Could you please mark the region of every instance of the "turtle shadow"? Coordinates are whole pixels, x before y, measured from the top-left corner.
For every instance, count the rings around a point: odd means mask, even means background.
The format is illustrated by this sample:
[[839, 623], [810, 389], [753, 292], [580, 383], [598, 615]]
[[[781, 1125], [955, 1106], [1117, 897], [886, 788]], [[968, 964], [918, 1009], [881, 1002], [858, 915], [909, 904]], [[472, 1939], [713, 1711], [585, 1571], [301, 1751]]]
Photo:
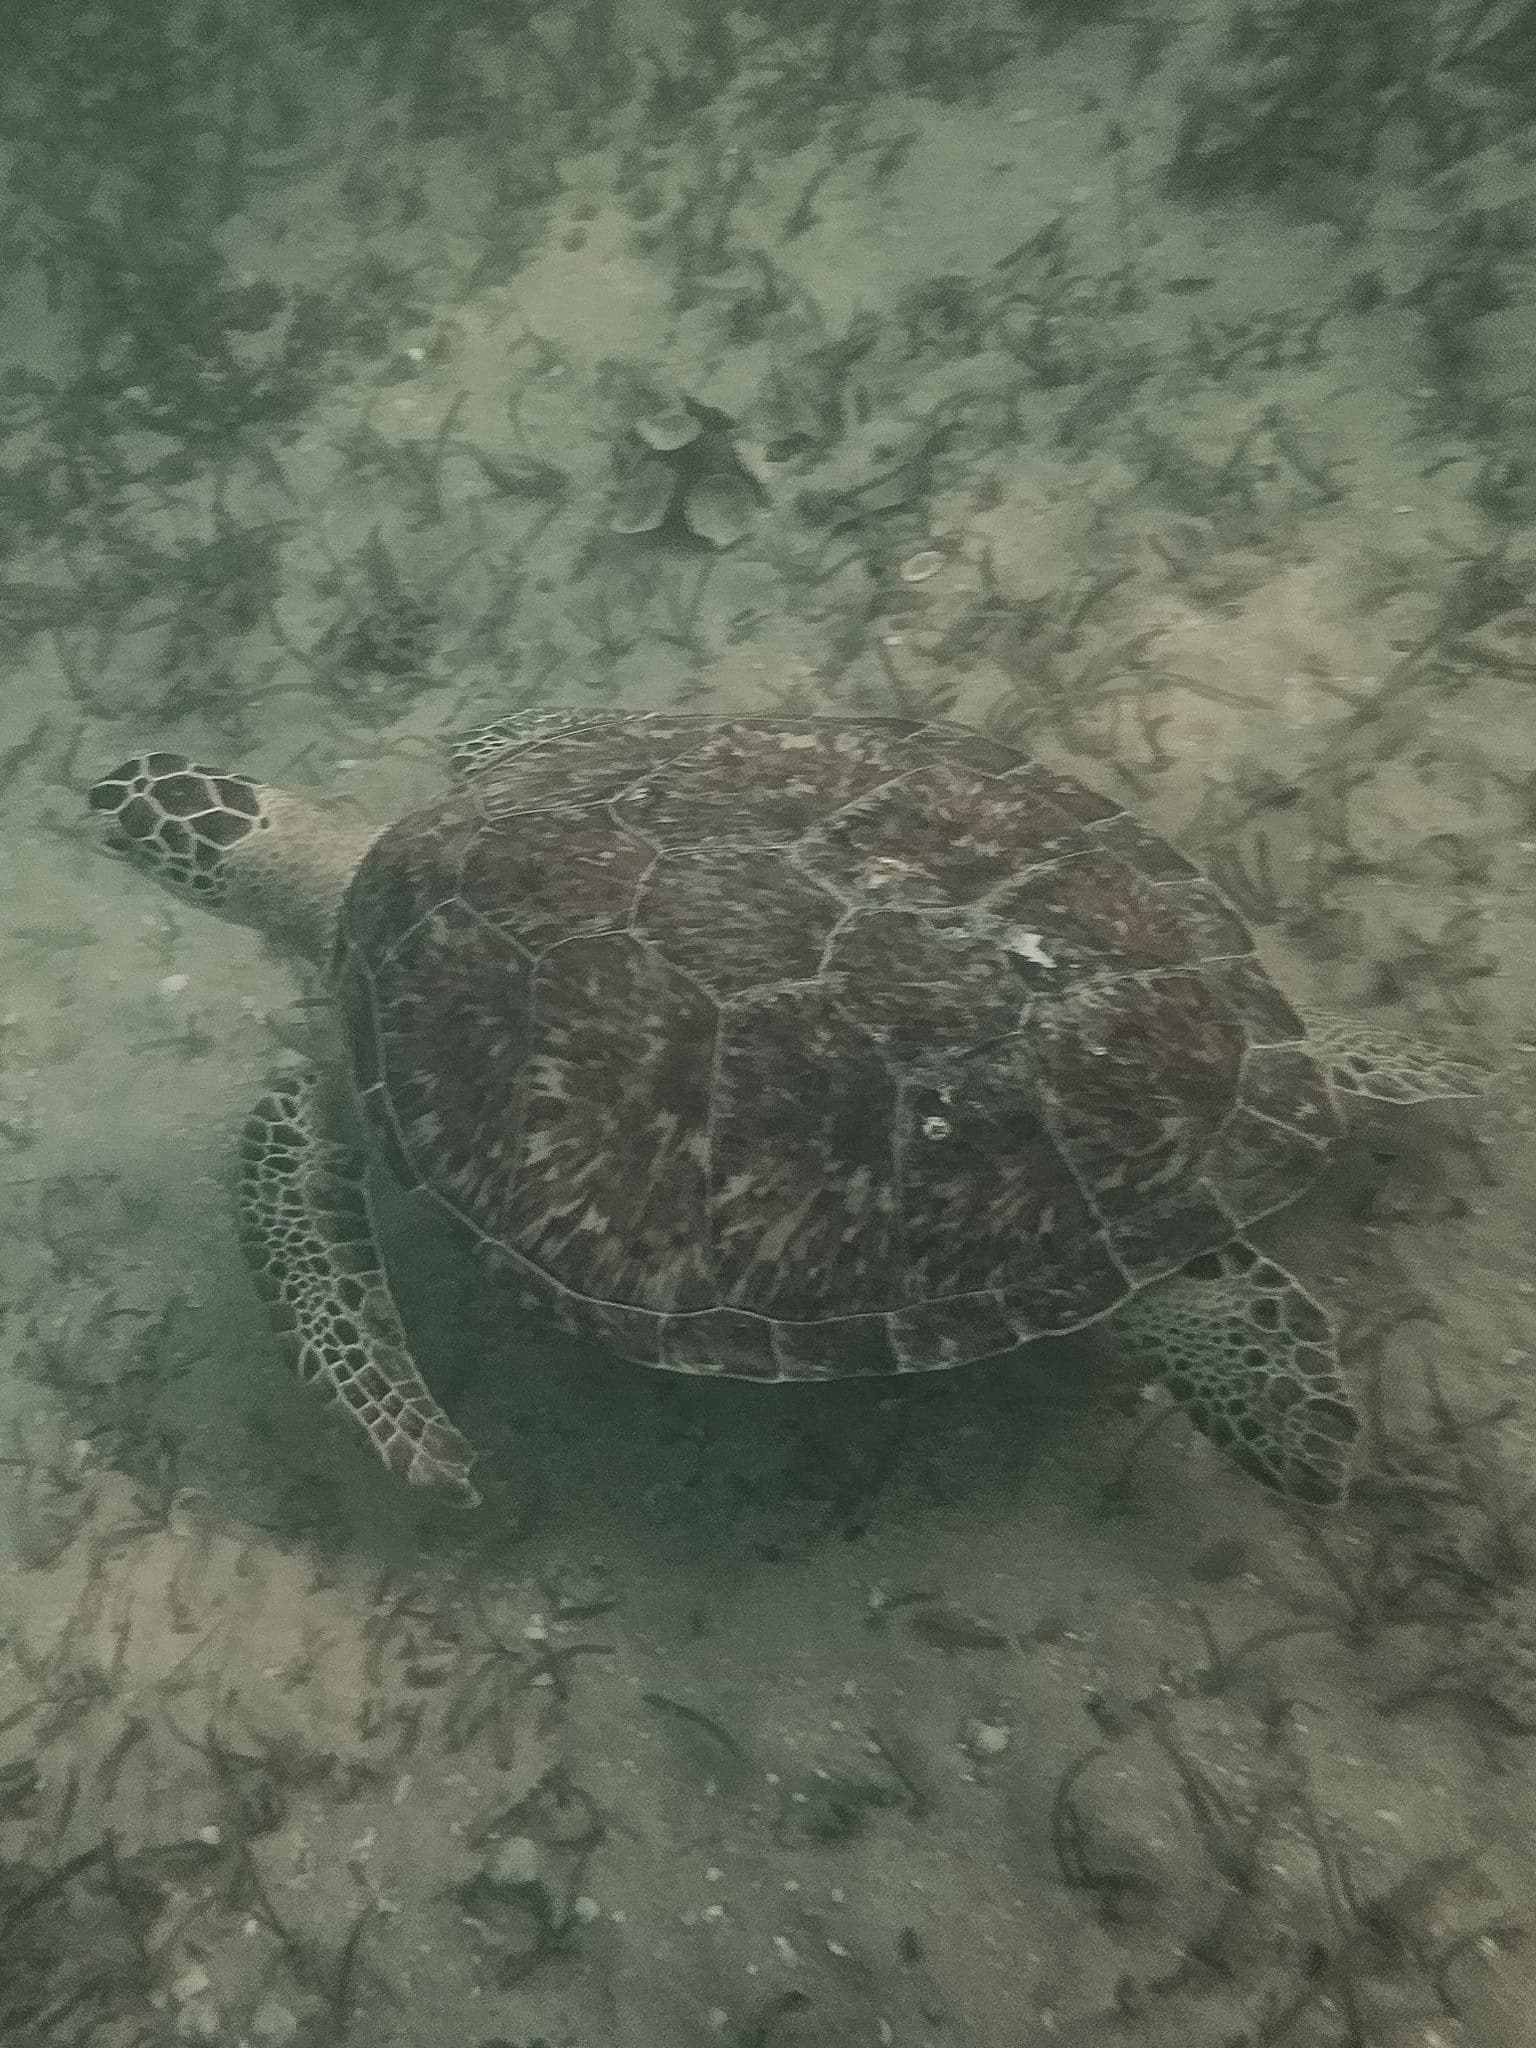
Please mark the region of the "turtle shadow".
[[571, 1541], [604, 1542], [631, 1555], [648, 1550], [713, 1570], [728, 1556], [743, 1564], [788, 1562], [830, 1545], [849, 1550], [964, 1506], [967, 1515], [1006, 1526], [1029, 1514], [1032, 1493], [1056, 1494], [1063, 1482], [1098, 1507], [1097, 1486], [1115, 1467], [1102, 1439], [1105, 1422], [1129, 1438], [1137, 1392], [1106, 1372], [1098, 1345], [1084, 1337], [1042, 1342], [954, 1372], [765, 1384], [647, 1368], [572, 1336], [517, 1304], [470, 1260], [454, 1276], [440, 1264], [427, 1287], [400, 1275], [415, 1340], [432, 1385], [481, 1452], [476, 1474], [489, 1514], [514, 1522], [526, 1534], [557, 1529]]

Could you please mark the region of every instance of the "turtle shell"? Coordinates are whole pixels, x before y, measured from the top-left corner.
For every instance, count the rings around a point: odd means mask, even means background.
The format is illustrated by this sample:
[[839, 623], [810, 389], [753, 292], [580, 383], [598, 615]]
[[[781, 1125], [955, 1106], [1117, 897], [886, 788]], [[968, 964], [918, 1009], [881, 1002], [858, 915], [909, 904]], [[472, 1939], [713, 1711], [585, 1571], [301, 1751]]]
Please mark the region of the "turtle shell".
[[902, 720], [618, 714], [513, 720], [465, 746], [460, 787], [382, 833], [359, 866], [340, 920], [334, 973], [346, 1040], [367, 1117], [407, 1183], [428, 1189], [565, 1326], [647, 1364], [767, 1380], [952, 1366], [1083, 1325], [1299, 1194], [1322, 1166], [1339, 1123], [1331, 1088], [1233, 908], [1187, 859], [1112, 802], [1013, 749], [951, 726]]

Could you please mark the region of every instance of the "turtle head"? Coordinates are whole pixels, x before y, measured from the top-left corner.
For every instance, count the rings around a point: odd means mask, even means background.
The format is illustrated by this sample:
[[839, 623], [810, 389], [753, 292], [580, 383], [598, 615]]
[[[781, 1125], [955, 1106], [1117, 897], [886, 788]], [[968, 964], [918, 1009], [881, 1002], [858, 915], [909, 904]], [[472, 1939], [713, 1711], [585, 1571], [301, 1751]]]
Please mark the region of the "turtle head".
[[238, 850], [243, 842], [272, 825], [258, 785], [246, 778], [212, 773], [173, 753], [156, 752], [135, 757], [119, 766], [90, 789], [89, 804], [112, 821], [108, 842], [177, 893], [215, 908], [225, 903], [240, 865]]
[[148, 752], [123, 763], [89, 789], [90, 806], [110, 820], [108, 843], [177, 894], [259, 929], [317, 961], [325, 961], [341, 895], [372, 835], [347, 829], [315, 805], [246, 777], [212, 771], [170, 752]]

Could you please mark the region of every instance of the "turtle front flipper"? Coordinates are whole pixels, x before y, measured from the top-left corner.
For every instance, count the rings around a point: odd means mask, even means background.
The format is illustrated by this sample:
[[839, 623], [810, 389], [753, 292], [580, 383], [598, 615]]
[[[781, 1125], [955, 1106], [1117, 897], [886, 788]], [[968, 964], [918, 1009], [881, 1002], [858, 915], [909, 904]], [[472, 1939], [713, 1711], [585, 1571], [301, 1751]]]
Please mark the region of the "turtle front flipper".
[[1115, 1316], [1115, 1328], [1142, 1369], [1149, 1367], [1193, 1424], [1248, 1474], [1288, 1499], [1314, 1505], [1332, 1505], [1343, 1497], [1359, 1420], [1339, 1371], [1336, 1332], [1327, 1313], [1286, 1270], [1239, 1242], [1198, 1258], [1176, 1275], [1136, 1295]]
[[242, 1135], [240, 1194], [241, 1241], [275, 1323], [302, 1380], [336, 1402], [363, 1431], [387, 1468], [461, 1506], [476, 1506], [479, 1497], [468, 1476], [474, 1453], [434, 1399], [416, 1366], [378, 1254], [359, 1155], [324, 1130], [318, 1076], [308, 1072], [276, 1085], [255, 1107]]

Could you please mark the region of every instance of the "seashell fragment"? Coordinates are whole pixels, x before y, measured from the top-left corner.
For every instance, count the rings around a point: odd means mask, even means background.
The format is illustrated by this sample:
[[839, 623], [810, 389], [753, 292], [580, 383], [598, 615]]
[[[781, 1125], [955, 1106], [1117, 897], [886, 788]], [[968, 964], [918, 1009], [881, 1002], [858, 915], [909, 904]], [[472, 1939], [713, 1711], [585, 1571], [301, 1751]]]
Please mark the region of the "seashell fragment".
[[620, 484], [609, 514], [609, 528], [619, 534], [639, 534], [654, 531], [661, 526], [667, 515], [675, 487], [675, 476], [666, 464], [656, 459], [648, 459]]
[[753, 496], [741, 476], [715, 472], [701, 478], [688, 489], [683, 504], [684, 519], [690, 531], [698, 538], [719, 549], [727, 549], [739, 542], [750, 528], [754, 509]]
[[671, 454], [687, 446], [699, 436], [701, 425], [694, 412], [682, 402], [663, 408], [637, 421], [633, 430], [639, 438], [660, 454]]

